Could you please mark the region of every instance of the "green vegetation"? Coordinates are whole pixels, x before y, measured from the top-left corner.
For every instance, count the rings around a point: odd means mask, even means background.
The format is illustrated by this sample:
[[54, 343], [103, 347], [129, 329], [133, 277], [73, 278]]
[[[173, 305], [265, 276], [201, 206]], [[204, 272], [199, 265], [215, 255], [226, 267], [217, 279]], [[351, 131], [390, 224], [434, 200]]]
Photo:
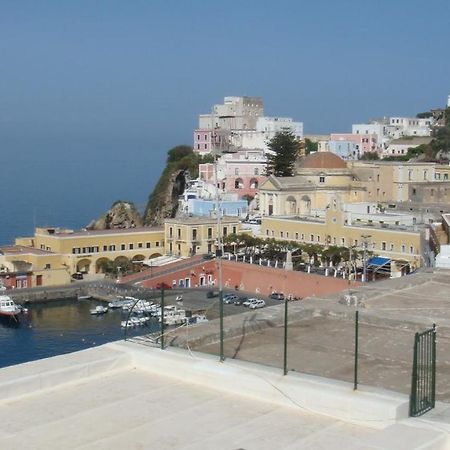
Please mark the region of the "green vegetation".
[[[163, 208], [168, 196], [172, 196], [172, 212], [176, 211], [177, 203], [177, 197], [180, 193], [175, 189], [169, 192], [171, 182], [181, 171], [188, 171], [191, 178], [198, 178], [198, 167], [200, 163], [209, 163], [214, 161], [214, 157], [211, 155], [202, 156], [194, 152], [190, 146], [184, 145], [179, 145], [169, 150], [166, 165], [153, 191], [150, 195], [144, 214], [144, 224], [151, 224], [154, 216]], [[184, 189], [184, 185], [181, 187]]]
[[318, 142], [314, 142], [307, 138], [305, 140], [305, 154], [307, 155], [311, 153], [319, 151], [318, 150]]
[[[334, 266], [342, 262], [348, 262], [350, 257], [350, 252], [347, 247], [333, 246], [325, 247], [317, 244], [309, 243], [302, 243], [295, 241], [283, 241], [270, 238], [259, 238], [244, 234], [230, 234], [224, 238], [224, 243], [226, 250], [234, 253], [243, 252], [249, 256], [265, 258], [272, 260], [284, 261], [286, 257], [286, 253], [288, 249], [292, 251], [293, 257], [294, 269], [298, 270], [303, 264], [308, 263], [313, 259], [314, 265], [319, 266], [321, 261], [328, 264], [333, 263]], [[352, 261], [363, 260], [363, 251], [355, 250], [352, 251]], [[367, 252], [369, 258], [373, 252]]]
[[366, 152], [362, 155], [361, 159], [364, 160], [378, 160], [379, 158], [379, 156], [377, 152], [375, 151], [373, 152]]
[[278, 177], [287, 177], [295, 175], [295, 163], [299, 154], [300, 144], [293, 133], [289, 130], [283, 130], [283, 131], [276, 133], [274, 137], [268, 142], [268, 148], [275, 153], [270, 155], [269, 153], [266, 171], [266, 175], [274, 175]]

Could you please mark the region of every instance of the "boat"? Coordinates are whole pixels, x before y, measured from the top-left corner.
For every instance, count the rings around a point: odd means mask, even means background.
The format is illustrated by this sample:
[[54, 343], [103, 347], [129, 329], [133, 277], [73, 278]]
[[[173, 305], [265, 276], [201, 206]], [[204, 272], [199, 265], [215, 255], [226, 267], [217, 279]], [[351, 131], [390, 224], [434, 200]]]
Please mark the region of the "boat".
[[1, 317], [12, 318], [17, 319], [18, 316], [22, 311], [21, 307], [20, 307], [14, 303], [14, 302], [9, 296], [5, 295], [0, 295], [0, 315]]
[[99, 305], [92, 309], [90, 310], [90, 314], [93, 315], [100, 315], [104, 314], [108, 312], [108, 307], [102, 306], [103, 305]]
[[78, 295], [77, 298], [77, 300], [81, 301], [84, 300], [88, 300], [92, 298], [92, 296], [90, 295]]

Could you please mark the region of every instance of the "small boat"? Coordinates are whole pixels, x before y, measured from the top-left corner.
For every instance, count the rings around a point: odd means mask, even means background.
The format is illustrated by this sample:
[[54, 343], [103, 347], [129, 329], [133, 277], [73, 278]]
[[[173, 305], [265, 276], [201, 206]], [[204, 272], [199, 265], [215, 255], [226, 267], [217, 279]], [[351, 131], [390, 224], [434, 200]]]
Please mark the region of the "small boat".
[[77, 300], [88, 300], [92, 298], [92, 296], [90, 295], [78, 295], [77, 298]]
[[92, 309], [90, 310], [90, 314], [93, 315], [100, 315], [104, 314], [108, 312], [108, 307], [105, 307], [101, 305], [99, 305]]
[[14, 303], [14, 302], [9, 296], [5, 295], [0, 295], [0, 315], [1, 317], [12, 318], [17, 319], [17, 317], [22, 311], [21, 307], [20, 307]]

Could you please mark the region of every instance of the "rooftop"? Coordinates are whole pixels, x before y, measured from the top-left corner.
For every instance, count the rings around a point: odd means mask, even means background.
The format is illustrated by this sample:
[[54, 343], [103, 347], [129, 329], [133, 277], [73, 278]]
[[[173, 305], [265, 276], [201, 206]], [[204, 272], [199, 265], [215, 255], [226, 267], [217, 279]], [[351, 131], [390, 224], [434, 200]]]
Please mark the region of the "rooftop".
[[347, 169], [347, 165], [345, 161], [338, 156], [333, 153], [329, 152], [317, 152], [301, 158], [298, 163], [298, 168], [309, 169]]
[[149, 233], [160, 232], [164, 231], [164, 227], [137, 227], [135, 228], [118, 229], [96, 230], [81, 230], [77, 231], [67, 230], [55, 228], [40, 228], [36, 230], [36, 234], [42, 234], [42, 232], [47, 235], [56, 236], [60, 238], [69, 238], [76, 237], [97, 236], [107, 235], [122, 234], [130, 234]]
[[26, 246], [18, 245], [13, 245], [11, 246], [4, 246], [0, 247], [0, 254], [7, 255], [33, 254], [36, 255], [49, 255], [53, 254], [53, 252], [36, 248]]

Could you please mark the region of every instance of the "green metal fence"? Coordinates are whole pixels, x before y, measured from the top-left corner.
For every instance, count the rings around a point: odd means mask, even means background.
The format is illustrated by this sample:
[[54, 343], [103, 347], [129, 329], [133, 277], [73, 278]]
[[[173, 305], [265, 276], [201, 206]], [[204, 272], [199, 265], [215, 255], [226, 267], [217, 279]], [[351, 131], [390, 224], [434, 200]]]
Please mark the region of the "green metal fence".
[[410, 416], [414, 417], [419, 416], [434, 408], [435, 404], [436, 368], [436, 327], [434, 323], [432, 328], [424, 332], [415, 334], [414, 349], [410, 403]]

